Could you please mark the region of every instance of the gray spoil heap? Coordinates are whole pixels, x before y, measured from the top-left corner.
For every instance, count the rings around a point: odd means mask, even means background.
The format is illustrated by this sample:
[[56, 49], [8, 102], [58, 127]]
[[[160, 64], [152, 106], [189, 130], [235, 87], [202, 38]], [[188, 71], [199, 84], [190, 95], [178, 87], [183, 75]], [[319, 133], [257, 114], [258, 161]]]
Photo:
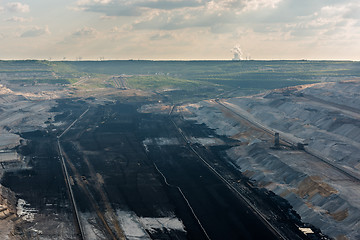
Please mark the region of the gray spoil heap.
[[14, 192], [13, 192], [9, 189], [5, 187], [0, 184], [0, 220], [5, 219], [16, 213], [16, 197]]
[[[204, 124], [215, 130], [217, 134], [240, 140], [241, 144], [228, 150], [227, 153], [233, 163], [245, 175], [254, 181], [258, 187], [263, 187], [286, 199], [293, 207], [305, 222], [312, 224], [334, 239], [360, 239], [360, 185], [357, 179], [360, 175], [360, 109], [356, 109], [360, 104], [360, 80], [335, 83], [323, 83], [270, 91], [264, 94], [260, 95], [222, 100], [223, 104], [234, 113], [232, 115], [213, 100], [187, 106], [186, 109], [193, 114], [188, 118]], [[280, 132], [280, 140], [286, 138], [291, 140], [295, 146], [300, 142], [307, 152], [299, 148], [278, 149], [274, 148], [274, 132]], [[238, 119], [237, 114], [254, 121], [271, 132], [267, 137], [260, 131], [249, 124], [245, 124]], [[306, 152], [316, 153], [320, 159]]]

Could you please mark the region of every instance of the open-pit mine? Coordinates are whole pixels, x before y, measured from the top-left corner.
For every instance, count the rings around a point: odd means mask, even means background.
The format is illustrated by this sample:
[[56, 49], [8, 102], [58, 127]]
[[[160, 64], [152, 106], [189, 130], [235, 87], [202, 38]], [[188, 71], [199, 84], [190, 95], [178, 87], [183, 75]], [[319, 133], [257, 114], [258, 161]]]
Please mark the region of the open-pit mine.
[[296, 62], [289, 61], [269, 62], [246, 61], [232, 62], [160, 62], [143, 61], [74, 62], [20, 61], [0, 61], [0, 239], [216, 239], [360, 239], [360, 67], [358, 63]]

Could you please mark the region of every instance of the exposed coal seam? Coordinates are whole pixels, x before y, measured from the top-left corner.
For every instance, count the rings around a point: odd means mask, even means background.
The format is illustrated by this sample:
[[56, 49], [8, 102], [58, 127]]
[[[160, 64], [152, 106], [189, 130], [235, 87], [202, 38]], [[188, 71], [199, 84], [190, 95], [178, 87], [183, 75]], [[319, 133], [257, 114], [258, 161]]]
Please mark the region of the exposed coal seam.
[[200, 227], [204, 233], [207, 239], [210, 240], [212, 240], [211, 239], [202, 225], [199, 219], [195, 213], [188, 200], [184, 194], [180, 187], [170, 184], [168, 182], [166, 178], [162, 172], [160, 171], [155, 162], [153, 162], [153, 164], [155, 168], [158, 172], [163, 178], [166, 185], [173, 188], [177, 188], [180, 193], [184, 199], [192, 213], [194, 217], [198, 223]]

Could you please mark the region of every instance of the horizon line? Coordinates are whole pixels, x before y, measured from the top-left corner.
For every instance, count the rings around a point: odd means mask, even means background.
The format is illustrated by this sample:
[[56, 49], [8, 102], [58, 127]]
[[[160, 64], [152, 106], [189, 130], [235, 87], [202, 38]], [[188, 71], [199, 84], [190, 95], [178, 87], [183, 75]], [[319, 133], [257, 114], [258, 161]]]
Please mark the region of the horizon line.
[[33, 61], [56, 62], [99, 62], [122, 61], [142, 61], [165, 62], [165, 61], [172, 62], [194, 62], [207, 61], [211, 62], [212, 61], [235, 62], [261, 61], [328, 61], [335, 62], [339, 61], [350, 62], [359, 62], [360, 60], [338, 59], [238, 59], [184, 59], [76, 59], [72, 60], [64, 59], [34, 59], [29, 58], [25, 59], [0, 59], [0, 61]]

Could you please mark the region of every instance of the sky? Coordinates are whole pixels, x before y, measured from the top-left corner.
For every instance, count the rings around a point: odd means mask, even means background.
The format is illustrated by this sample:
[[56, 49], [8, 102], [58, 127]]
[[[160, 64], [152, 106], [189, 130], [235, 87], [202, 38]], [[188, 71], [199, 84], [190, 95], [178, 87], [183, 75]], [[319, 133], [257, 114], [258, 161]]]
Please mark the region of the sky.
[[241, 59], [268, 60], [276, 59], [343, 60], [360, 60], [360, 1], [356, 0], [185, 0], [54, 0], [24, 0], [14, 1], [0, 0], [0, 59], [95, 60], [125, 59], [146, 60], [230, 60], [234, 58]]

